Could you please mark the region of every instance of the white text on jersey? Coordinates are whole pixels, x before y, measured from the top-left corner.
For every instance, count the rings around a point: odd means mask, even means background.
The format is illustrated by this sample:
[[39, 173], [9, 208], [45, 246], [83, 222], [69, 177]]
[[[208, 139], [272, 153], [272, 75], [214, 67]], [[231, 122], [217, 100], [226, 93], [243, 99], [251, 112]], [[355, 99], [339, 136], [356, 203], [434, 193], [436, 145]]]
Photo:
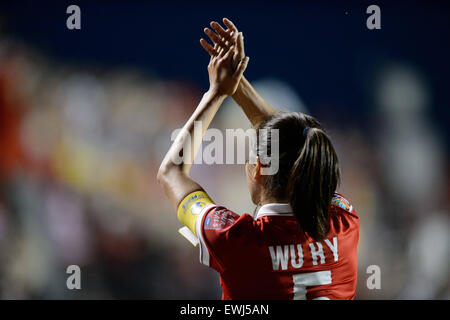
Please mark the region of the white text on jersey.
[[[272, 261], [273, 270], [284, 270], [288, 269], [289, 261], [293, 269], [300, 269], [303, 265], [304, 259], [303, 248], [301, 244], [292, 244], [288, 245], [268, 246]], [[315, 265], [326, 263], [323, 245], [321, 242], [313, 242], [308, 245], [312, 258], [312, 264]], [[333, 260], [338, 262], [338, 242], [337, 237], [332, 237], [332, 243], [329, 239], [325, 239], [324, 242], [333, 254]]]

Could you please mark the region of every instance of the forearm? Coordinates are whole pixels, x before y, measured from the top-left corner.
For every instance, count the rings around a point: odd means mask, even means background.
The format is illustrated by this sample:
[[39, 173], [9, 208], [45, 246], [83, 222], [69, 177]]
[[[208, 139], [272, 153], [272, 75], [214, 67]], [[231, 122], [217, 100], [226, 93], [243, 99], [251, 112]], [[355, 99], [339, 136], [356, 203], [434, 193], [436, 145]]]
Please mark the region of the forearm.
[[[220, 95], [213, 91], [208, 91], [203, 96], [199, 104], [189, 119], [180, 131], [165, 157], [160, 168], [160, 173], [166, 173], [170, 169], [176, 169], [188, 174], [197, 153], [201, 145], [202, 138], [219, 108], [226, 96]], [[180, 155], [181, 151], [183, 158], [181, 162]], [[201, 128], [200, 132], [197, 130]]]
[[[177, 209], [180, 201], [188, 194], [193, 191], [202, 189], [200, 185], [189, 177], [189, 172], [195, 157], [201, 145], [201, 141], [208, 127], [226, 96], [220, 95], [212, 91], [208, 91], [203, 95], [202, 99], [192, 115], [178, 134], [175, 140], [164, 158], [158, 171], [157, 178], [175, 209]], [[194, 132], [200, 125], [194, 126], [198, 120], [201, 125], [201, 129], [200, 133]], [[181, 158], [180, 153], [183, 153]]]
[[265, 101], [245, 78], [246, 77], [242, 76], [238, 88], [235, 93], [232, 97], [236, 102], [242, 109], [254, 127], [258, 125], [262, 121], [275, 113], [275, 110]]

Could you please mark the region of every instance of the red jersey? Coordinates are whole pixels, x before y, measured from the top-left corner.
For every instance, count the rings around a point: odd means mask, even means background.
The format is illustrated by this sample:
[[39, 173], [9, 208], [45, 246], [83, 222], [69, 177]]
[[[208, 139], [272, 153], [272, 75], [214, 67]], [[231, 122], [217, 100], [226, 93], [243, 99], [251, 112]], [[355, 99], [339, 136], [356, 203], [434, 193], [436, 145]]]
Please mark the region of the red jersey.
[[260, 208], [255, 219], [249, 214], [239, 215], [219, 205], [207, 205], [201, 212], [197, 220], [196, 229], [200, 244], [200, 259], [202, 263], [215, 269], [220, 275], [223, 292], [221, 299], [354, 299], [357, 276], [357, 244], [359, 236], [359, 224], [358, 217], [349, 202], [339, 194], [335, 194], [330, 209], [330, 230], [323, 241], [317, 242], [303, 234], [289, 204], [283, 203], [266, 204]]

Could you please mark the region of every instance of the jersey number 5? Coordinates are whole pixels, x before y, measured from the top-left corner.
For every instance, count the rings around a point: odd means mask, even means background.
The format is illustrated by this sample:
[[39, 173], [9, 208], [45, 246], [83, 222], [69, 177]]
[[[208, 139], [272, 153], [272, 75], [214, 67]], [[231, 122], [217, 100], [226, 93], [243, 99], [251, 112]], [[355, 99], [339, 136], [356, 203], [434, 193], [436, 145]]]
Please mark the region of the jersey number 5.
[[[331, 275], [331, 271], [327, 270], [328, 271], [321, 271], [317, 272], [294, 274], [293, 276], [294, 290], [294, 300], [306, 300], [306, 294], [307, 292], [306, 287], [331, 284], [332, 280]], [[324, 300], [329, 298], [323, 297], [316, 298]]]

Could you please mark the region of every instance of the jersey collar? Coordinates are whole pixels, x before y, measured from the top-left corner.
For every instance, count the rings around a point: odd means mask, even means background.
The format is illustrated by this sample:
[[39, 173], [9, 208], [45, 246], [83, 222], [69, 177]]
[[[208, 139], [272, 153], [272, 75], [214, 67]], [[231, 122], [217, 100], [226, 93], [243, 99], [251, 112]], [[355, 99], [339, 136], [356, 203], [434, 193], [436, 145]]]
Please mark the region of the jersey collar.
[[293, 211], [289, 203], [271, 203], [261, 206], [259, 210], [256, 217], [257, 219], [264, 216], [293, 216]]

